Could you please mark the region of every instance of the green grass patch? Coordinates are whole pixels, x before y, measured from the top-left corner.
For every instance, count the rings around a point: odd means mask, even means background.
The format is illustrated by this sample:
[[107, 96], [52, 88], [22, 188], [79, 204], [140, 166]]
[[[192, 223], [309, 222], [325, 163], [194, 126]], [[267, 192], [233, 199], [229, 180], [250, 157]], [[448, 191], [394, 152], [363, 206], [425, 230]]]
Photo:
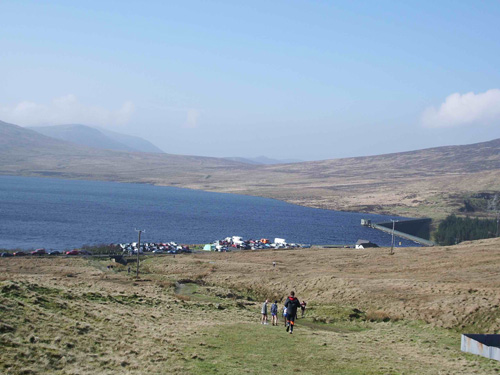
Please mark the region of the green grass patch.
[[186, 368], [190, 374], [279, 374], [283, 373], [322, 374], [396, 374], [479, 373], [490, 374], [495, 373], [496, 362], [479, 357], [465, 354], [460, 351], [460, 334], [446, 329], [434, 327], [419, 321], [373, 322], [356, 320], [331, 323], [323, 323], [305, 318], [298, 321], [293, 335], [286, 333], [282, 322], [276, 327], [254, 323], [248, 323], [221, 325], [197, 332], [196, 339], [183, 340], [182, 347]]
[[282, 374], [291, 373], [314, 374], [344, 374], [348, 375], [375, 374], [385, 373], [371, 368], [369, 359], [361, 359], [357, 361], [344, 361], [338, 351], [330, 350], [320, 339], [316, 340], [310, 335], [304, 336], [298, 327], [292, 336], [286, 333], [283, 325], [275, 327], [256, 324], [234, 324], [210, 329], [198, 342], [190, 343], [185, 350], [190, 367], [190, 374]]

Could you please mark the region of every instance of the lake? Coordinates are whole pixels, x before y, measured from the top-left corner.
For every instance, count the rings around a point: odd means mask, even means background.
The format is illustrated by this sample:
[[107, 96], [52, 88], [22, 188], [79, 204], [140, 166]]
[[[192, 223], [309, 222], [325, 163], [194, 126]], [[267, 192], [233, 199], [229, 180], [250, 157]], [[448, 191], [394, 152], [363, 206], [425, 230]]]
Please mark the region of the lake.
[[[360, 220], [364, 217], [378, 223], [401, 217], [333, 211], [303, 207], [271, 199], [140, 184], [6, 176], [0, 176], [0, 248], [12, 249], [16, 248], [27, 249], [43, 247], [60, 250], [94, 244], [132, 242], [137, 241], [136, 229], [145, 229], [141, 240], [147, 242], [175, 242], [189, 244], [206, 243], [229, 236], [237, 235], [247, 239], [284, 237], [288, 242], [316, 244], [353, 244], [359, 239], [366, 239], [383, 246], [390, 246], [392, 236], [360, 225]], [[405, 246], [419, 246], [409, 240], [397, 239]]]

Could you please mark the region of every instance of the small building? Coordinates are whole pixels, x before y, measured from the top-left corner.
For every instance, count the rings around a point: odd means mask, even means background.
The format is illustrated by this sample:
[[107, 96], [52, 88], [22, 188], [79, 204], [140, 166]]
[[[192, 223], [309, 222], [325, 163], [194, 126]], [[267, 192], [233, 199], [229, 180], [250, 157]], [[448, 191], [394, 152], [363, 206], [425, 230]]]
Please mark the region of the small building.
[[364, 240], [360, 239], [356, 242], [355, 247], [357, 249], [375, 248], [379, 247], [378, 245], [367, 240]]
[[208, 251], [214, 251], [215, 249], [215, 245], [213, 244], [205, 244], [203, 250]]

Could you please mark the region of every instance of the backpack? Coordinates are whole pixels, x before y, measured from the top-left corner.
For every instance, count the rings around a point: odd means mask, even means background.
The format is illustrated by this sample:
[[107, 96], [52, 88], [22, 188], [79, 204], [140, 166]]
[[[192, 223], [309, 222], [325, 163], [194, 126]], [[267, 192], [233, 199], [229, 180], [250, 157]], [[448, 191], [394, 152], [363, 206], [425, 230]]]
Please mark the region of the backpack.
[[277, 304], [273, 303], [271, 306], [271, 313], [273, 314], [277, 314], [278, 308]]

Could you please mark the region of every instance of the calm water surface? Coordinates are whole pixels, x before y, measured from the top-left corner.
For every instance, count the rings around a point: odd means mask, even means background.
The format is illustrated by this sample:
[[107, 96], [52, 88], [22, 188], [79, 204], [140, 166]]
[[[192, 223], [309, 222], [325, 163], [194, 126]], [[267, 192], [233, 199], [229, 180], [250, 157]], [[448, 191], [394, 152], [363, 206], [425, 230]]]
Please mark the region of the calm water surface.
[[[390, 246], [391, 236], [359, 225], [361, 218], [368, 218], [375, 222], [387, 221], [395, 217], [355, 213], [350, 213], [302, 207], [270, 199], [229, 194], [213, 193], [185, 189], [138, 184], [90, 181], [79, 181], [45, 178], [0, 176], [0, 248], [29, 248], [45, 247], [49, 249], [65, 249], [90, 244], [132, 242], [137, 240], [135, 229], [145, 229], [142, 239], [147, 242], [160, 242], [173, 241], [190, 244], [211, 242], [228, 236], [237, 235], [246, 238], [284, 238], [289, 242], [317, 244], [353, 244], [359, 239], [367, 239], [383, 246]], [[414, 242], [398, 239], [405, 246], [415, 246]]]

